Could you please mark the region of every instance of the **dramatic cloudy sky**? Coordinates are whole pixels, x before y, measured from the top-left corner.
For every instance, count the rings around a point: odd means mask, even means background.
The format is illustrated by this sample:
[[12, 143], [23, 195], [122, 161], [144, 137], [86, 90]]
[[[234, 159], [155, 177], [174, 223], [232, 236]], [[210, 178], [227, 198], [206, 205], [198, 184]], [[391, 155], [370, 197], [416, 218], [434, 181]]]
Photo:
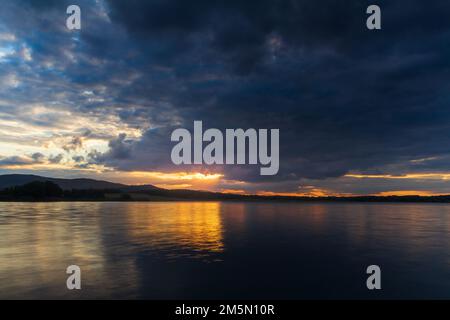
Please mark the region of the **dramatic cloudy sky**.
[[[163, 187], [204, 189], [233, 192], [304, 194], [437, 194], [450, 192], [450, 2], [446, 0], [424, 1], [261, 0], [257, 1], [217, 0], [126, 0], [20, 0], [12, 1], [0, 0], [0, 173], [30, 173], [61, 177], [90, 177], [129, 183], [152, 183]], [[170, 162], [170, 134], [177, 127], [191, 128], [194, 120], [202, 120], [204, 127], [227, 128], [280, 128], [280, 170], [277, 176], [259, 176], [259, 166], [177, 167]], [[382, 8], [382, 30], [370, 31], [366, 28], [366, 7], [374, 2]], [[82, 30], [69, 32], [65, 25], [68, 4], [78, 4], [82, 11]]]

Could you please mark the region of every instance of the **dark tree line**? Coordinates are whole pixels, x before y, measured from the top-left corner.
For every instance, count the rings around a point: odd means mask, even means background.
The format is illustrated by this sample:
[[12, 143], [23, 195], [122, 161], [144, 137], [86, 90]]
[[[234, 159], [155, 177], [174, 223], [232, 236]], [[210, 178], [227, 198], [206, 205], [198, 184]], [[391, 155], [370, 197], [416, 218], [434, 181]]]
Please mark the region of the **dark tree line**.
[[34, 181], [24, 185], [7, 188], [0, 192], [1, 195], [6, 196], [17, 198], [23, 197], [42, 198], [55, 198], [62, 197], [64, 192], [58, 185], [52, 182], [48, 181]]
[[32, 200], [49, 199], [61, 199], [84, 200], [82, 199], [91, 200], [101, 200], [105, 198], [105, 192], [114, 193], [114, 191], [108, 190], [63, 190], [60, 186], [53, 182], [49, 181], [34, 181], [24, 185], [7, 188], [0, 191], [0, 197], [7, 200], [10, 199], [28, 199]]

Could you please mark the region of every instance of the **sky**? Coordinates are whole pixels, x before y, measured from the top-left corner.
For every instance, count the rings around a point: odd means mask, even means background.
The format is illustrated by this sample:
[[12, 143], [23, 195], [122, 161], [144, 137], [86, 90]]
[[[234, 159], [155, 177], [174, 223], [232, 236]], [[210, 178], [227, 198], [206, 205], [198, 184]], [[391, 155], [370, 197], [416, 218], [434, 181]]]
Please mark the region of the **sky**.
[[[126, 0], [0, 0], [0, 174], [27, 173], [66, 178], [87, 177], [131, 184], [154, 184], [161, 187], [199, 189], [239, 193], [306, 195], [310, 196], [333, 195], [450, 194], [450, 2], [411, 0], [405, 5], [405, 1], [271, 0], [248, 1], [226, 0], [152, 0], [148, 1]], [[280, 128], [280, 170], [276, 176], [260, 176], [259, 165], [175, 166], [170, 159], [172, 131], [177, 128], [192, 128], [194, 120], [202, 120], [204, 128]], [[82, 30], [67, 30], [66, 9], [72, 3], [81, 7]], [[371, 4], [379, 4], [382, 14], [382, 30], [368, 30], [366, 8]]]

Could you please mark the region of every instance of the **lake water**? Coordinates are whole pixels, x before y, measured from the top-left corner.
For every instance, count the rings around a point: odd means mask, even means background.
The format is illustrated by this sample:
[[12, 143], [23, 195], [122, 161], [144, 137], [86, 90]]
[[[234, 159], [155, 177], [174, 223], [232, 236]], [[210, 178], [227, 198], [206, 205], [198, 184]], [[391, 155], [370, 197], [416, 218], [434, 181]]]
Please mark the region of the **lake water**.
[[[215, 299], [227, 298], [240, 299], [378, 298], [450, 298], [450, 204], [362, 204], [304, 203], [174, 202], [140, 203], [124, 202], [74, 202], [70, 203], [0, 203], [0, 298], [58, 298], [65, 299], [88, 298]], [[382, 290], [370, 291], [366, 288], [366, 267], [373, 264], [380, 265]], [[81, 290], [68, 291], [66, 287], [66, 267], [77, 264], [81, 269]]]

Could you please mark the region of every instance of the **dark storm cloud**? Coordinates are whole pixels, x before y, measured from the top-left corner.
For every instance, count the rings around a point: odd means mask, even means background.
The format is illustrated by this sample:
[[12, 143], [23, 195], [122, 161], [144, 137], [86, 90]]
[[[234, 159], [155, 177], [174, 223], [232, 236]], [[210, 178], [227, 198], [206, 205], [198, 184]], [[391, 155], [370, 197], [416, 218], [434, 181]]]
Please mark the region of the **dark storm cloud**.
[[126, 139], [126, 134], [120, 134], [117, 138], [110, 141], [109, 144], [109, 156], [113, 159], [126, 159], [130, 157], [131, 148], [130, 144]]
[[383, 28], [388, 31], [368, 33], [365, 24], [366, 17], [365, 10], [373, 1], [355, 1], [323, 0], [319, 1], [293, 0], [271, 0], [251, 1], [229, 0], [206, 0], [188, 1], [170, 0], [130, 1], [108, 0], [111, 18], [116, 22], [123, 24], [132, 35], [140, 36], [140, 41], [161, 41], [168, 45], [167, 49], [174, 48], [173, 52], [166, 52], [169, 56], [182, 55], [195, 48], [199, 39], [205, 44], [197, 54], [213, 52], [212, 59], [228, 58], [248, 70], [277, 48], [270, 36], [279, 36], [286, 48], [299, 47], [310, 49], [328, 49], [343, 52], [350, 57], [376, 55], [389, 51], [401, 37], [406, 37], [411, 48], [417, 46], [421, 37], [429, 38], [434, 36], [435, 32], [442, 33], [448, 26], [448, 15], [449, 5], [444, 1], [429, 3], [418, 1], [409, 2], [407, 6], [403, 3], [388, 1], [376, 1], [383, 8]]
[[[112, 20], [125, 26], [131, 36], [149, 55], [154, 53], [154, 47], [165, 46], [166, 57], [160, 59], [161, 64], [171, 66], [176, 77], [173, 80], [181, 90], [174, 88], [167, 95], [187, 127], [195, 119], [200, 119], [209, 127], [228, 128], [232, 127], [281, 128], [281, 171], [277, 179], [321, 178], [338, 177], [352, 170], [372, 172], [390, 164], [448, 152], [448, 141], [446, 137], [449, 121], [447, 85], [448, 57], [449, 5], [442, 1], [431, 4], [418, 1], [409, 2], [407, 7], [400, 3], [380, 2], [383, 16], [383, 31], [369, 32], [365, 26], [365, 10], [369, 2], [363, 1], [264, 1], [253, 2], [231, 1], [164, 1], [132, 2], [108, 1]], [[258, 180], [257, 169], [226, 168], [228, 177]]]
[[70, 1], [58, 0], [38, 0], [40, 1], [32, 0], [17, 0], [16, 2], [22, 3], [29, 6], [37, 9], [44, 10], [56, 7], [64, 7], [64, 4], [69, 2]]
[[[170, 165], [170, 132], [177, 127], [192, 127], [193, 120], [202, 120], [205, 128], [280, 128], [280, 173], [274, 177], [260, 177], [256, 167], [224, 167], [226, 178], [263, 183], [285, 183], [279, 189], [290, 189], [302, 179], [323, 179], [340, 177], [348, 172], [401, 174], [410, 171], [449, 170], [448, 161], [411, 162], [427, 158], [448, 159], [450, 152], [450, 92], [448, 82], [450, 67], [450, 5], [448, 1], [376, 1], [382, 9], [382, 31], [366, 30], [366, 8], [372, 1], [304, 0], [219, 1], [215, 0], [179, 1], [166, 0], [136, 1], [109, 0], [103, 2], [81, 1], [83, 20], [83, 31], [73, 34], [75, 41], [64, 31], [58, 9], [62, 5], [51, 0], [36, 6], [27, 0], [21, 3], [34, 13], [24, 26], [10, 19], [3, 20], [31, 46], [37, 66], [51, 59], [60, 73], [39, 67], [28, 78], [39, 77], [57, 85], [60, 76], [71, 85], [64, 88], [73, 110], [100, 115], [115, 115], [131, 127], [140, 128], [150, 127], [138, 141], [111, 140], [109, 153], [95, 155], [94, 159], [123, 170], [176, 170], [181, 169]], [[44, 12], [57, 20], [46, 18], [58, 32], [50, 37], [40, 18]], [[20, 88], [8, 91], [12, 98], [23, 102], [26, 98]], [[28, 72], [24, 65], [10, 66], [9, 72]], [[41, 89], [32, 96], [53, 95], [52, 91]], [[39, 33], [26, 33], [33, 28], [38, 28]], [[90, 90], [93, 94], [81, 95], [84, 90]]]
[[[176, 76], [174, 82], [185, 90], [173, 90], [170, 99], [187, 126], [195, 119], [201, 119], [208, 127], [281, 128], [281, 171], [278, 178], [286, 179], [338, 177], [353, 169], [362, 172], [382, 171], [389, 164], [448, 153], [449, 99], [447, 80], [449, 67], [448, 45], [450, 5], [443, 1], [432, 3], [413, 1], [407, 4], [382, 1], [377, 3], [382, 7], [383, 31], [370, 32], [365, 28], [366, 10], [369, 1], [263, 1], [253, 2], [231, 1], [166, 1], [132, 2], [109, 1], [113, 21], [123, 24], [134, 39], [152, 54], [152, 44], [161, 39], [167, 50], [175, 49], [167, 54], [172, 60], [161, 59], [161, 63], [171, 65]], [[233, 178], [261, 179], [252, 169], [227, 168], [228, 177]]]
[[119, 136], [109, 141], [108, 145], [109, 149], [106, 153], [93, 152], [89, 154], [90, 159], [92, 163], [113, 163], [114, 161], [121, 160], [129, 159], [131, 156], [132, 146], [131, 142], [126, 140], [126, 134], [119, 134]]

